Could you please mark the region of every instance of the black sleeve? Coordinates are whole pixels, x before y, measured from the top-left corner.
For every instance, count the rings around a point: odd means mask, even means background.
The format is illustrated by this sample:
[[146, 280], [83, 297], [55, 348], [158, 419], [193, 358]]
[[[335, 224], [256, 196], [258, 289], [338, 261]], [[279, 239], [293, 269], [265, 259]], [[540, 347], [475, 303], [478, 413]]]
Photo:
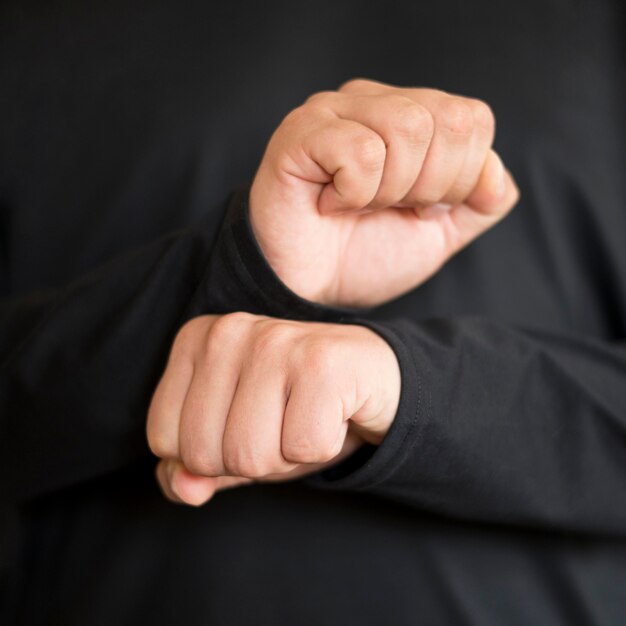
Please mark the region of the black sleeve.
[[415, 508], [463, 520], [568, 531], [626, 535], [626, 344], [515, 327], [484, 318], [444, 319], [418, 323], [410, 320], [376, 321], [365, 319], [363, 311], [321, 307], [297, 298], [279, 281], [261, 254], [249, 227], [245, 199], [234, 207], [233, 218], [225, 222], [231, 233], [221, 238], [231, 252], [222, 252], [232, 270], [222, 274], [239, 293], [250, 289], [248, 301], [278, 316], [362, 324], [379, 333], [395, 351], [401, 367], [402, 387], [399, 409], [390, 430], [380, 447], [366, 446], [342, 463], [304, 480], [319, 488], [362, 491], [394, 500]]
[[398, 414], [379, 448], [368, 446], [347, 462], [307, 478], [308, 483], [320, 488], [366, 492], [388, 498], [415, 508], [464, 520], [579, 532], [626, 535], [626, 343], [605, 342], [512, 327], [477, 317], [416, 323], [405, 320], [385, 322], [359, 321], [384, 337], [397, 354], [401, 367], [402, 389]]
[[0, 303], [0, 499], [19, 501], [118, 469], [149, 454], [145, 437], [145, 419], [150, 397], [162, 371], [175, 333], [186, 320], [202, 313], [221, 313], [235, 310], [306, 319], [329, 319], [338, 312], [300, 300], [276, 279], [268, 265], [256, 261], [264, 259], [252, 235], [247, 214], [248, 185], [230, 195], [219, 236], [208, 222], [203, 222], [120, 257], [65, 288], [48, 293], [31, 294]]
[[416, 508], [466, 520], [582, 531], [626, 534], [626, 346], [510, 327], [485, 319], [375, 322], [357, 317], [355, 310], [328, 308], [299, 299], [278, 280], [259, 250], [249, 227], [246, 187], [233, 195], [215, 246], [201, 226], [165, 239], [114, 263], [62, 292], [35, 302], [22, 301], [3, 306], [6, 324], [20, 330], [19, 342], [10, 334], [0, 345], [16, 346], [5, 362], [2, 380], [2, 489], [21, 498], [101, 474], [148, 454], [144, 431], [146, 408], [176, 331], [185, 320], [201, 313], [241, 310], [289, 318], [364, 324], [384, 337], [398, 356], [402, 374], [402, 391], [398, 413], [381, 447], [366, 446], [345, 462], [304, 480], [318, 488], [359, 490], [395, 500]]

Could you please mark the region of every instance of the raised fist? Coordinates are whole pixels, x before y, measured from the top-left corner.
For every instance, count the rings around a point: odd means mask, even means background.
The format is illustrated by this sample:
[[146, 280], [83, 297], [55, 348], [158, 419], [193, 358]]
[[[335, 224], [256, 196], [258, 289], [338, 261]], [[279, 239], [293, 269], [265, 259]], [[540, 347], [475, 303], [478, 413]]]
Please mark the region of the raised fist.
[[502, 218], [517, 202], [519, 194], [513, 179], [491, 147], [494, 135], [494, 117], [489, 107], [481, 101], [430, 89], [399, 88], [368, 80], [352, 80], [336, 91], [316, 93], [287, 116], [272, 136], [250, 191], [250, 218], [255, 236], [274, 271], [291, 290], [306, 299], [330, 305], [367, 306], [379, 304], [398, 296], [424, 282], [455, 253]]

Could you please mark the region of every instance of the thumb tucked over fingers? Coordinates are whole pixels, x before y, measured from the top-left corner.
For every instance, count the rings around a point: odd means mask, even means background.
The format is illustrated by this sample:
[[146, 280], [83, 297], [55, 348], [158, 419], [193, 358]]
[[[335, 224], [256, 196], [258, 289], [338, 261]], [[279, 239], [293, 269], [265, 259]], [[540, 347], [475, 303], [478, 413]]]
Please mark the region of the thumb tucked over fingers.
[[217, 491], [247, 483], [252, 482], [250, 479], [230, 476], [210, 477], [201, 476], [190, 473], [180, 461], [172, 459], [165, 459], [158, 463], [156, 473], [158, 483], [165, 496], [173, 502], [199, 506], [209, 501]]
[[165, 496], [174, 503], [201, 506], [210, 500], [217, 492], [255, 482], [280, 482], [292, 480], [314, 473], [336, 464], [349, 456], [364, 444], [364, 440], [352, 430], [348, 429], [341, 452], [329, 462], [321, 463], [302, 464], [288, 472], [280, 474], [272, 474], [260, 479], [253, 480], [249, 478], [234, 476], [228, 476], [206, 477], [190, 473], [180, 461], [173, 459], [166, 459], [159, 462], [156, 469], [156, 476], [160, 487]]

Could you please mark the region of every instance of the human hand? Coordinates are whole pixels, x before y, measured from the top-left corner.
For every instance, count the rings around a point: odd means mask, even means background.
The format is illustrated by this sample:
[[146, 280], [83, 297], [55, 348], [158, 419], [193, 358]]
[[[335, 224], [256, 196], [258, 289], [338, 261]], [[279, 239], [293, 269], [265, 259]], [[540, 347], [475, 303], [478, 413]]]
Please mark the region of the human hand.
[[514, 181], [491, 146], [494, 134], [494, 119], [489, 106], [478, 100], [456, 96], [432, 89], [399, 88], [368, 80], [353, 80], [337, 90], [314, 94], [301, 106], [288, 114], [271, 138], [250, 190], [250, 220], [257, 240], [273, 270], [292, 291], [309, 300], [332, 305], [371, 306], [392, 299], [424, 282], [460, 249], [498, 222], [515, 204], [520, 196]]
[[306, 475], [336, 463], [351, 454], [365, 442], [380, 444], [395, 417], [400, 395], [400, 369], [393, 350], [379, 335], [362, 326], [288, 321], [242, 313], [220, 316], [203, 316], [192, 319], [183, 326], [175, 339], [166, 369], [152, 399], [147, 422], [147, 437], [150, 448], [161, 460], [157, 467], [157, 478], [165, 495], [175, 501], [198, 505], [210, 499], [216, 491], [254, 481], [284, 481]]

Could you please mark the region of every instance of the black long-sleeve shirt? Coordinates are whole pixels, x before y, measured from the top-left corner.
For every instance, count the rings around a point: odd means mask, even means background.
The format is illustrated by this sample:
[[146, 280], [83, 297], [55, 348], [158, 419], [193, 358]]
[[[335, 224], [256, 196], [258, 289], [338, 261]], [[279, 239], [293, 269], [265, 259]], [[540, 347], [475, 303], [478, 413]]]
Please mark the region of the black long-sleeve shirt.
[[[4, 4], [2, 18], [0, 126], [0, 317], [0, 471], [3, 623], [32, 624], [463, 624], [623, 624], [626, 619], [626, 224], [623, 43], [618, 2], [535, 2], [512, 5], [448, 2], [318, 3], [305, 6], [232, 2], [225, 6], [109, 3], [102, 7]], [[270, 133], [284, 115], [313, 91], [332, 88], [355, 75], [403, 85], [430, 85], [489, 101], [498, 119], [497, 148], [517, 178], [523, 198], [511, 216], [456, 257], [430, 282], [382, 308], [360, 313], [312, 305], [289, 293], [265, 263], [248, 226], [245, 181], [252, 177]], [[177, 507], [165, 501], [156, 487], [144, 433], [147, 405], [176, 331], [185, 320], [198, 313], [246, 310], [284, 317], [365, 323], [389, 341], [401, 364], [402, 394], [397, 416], [381, 447], [366, 446], [339, 466], [298, 482], [246, 487], [220, 494], [201, 509]]]

